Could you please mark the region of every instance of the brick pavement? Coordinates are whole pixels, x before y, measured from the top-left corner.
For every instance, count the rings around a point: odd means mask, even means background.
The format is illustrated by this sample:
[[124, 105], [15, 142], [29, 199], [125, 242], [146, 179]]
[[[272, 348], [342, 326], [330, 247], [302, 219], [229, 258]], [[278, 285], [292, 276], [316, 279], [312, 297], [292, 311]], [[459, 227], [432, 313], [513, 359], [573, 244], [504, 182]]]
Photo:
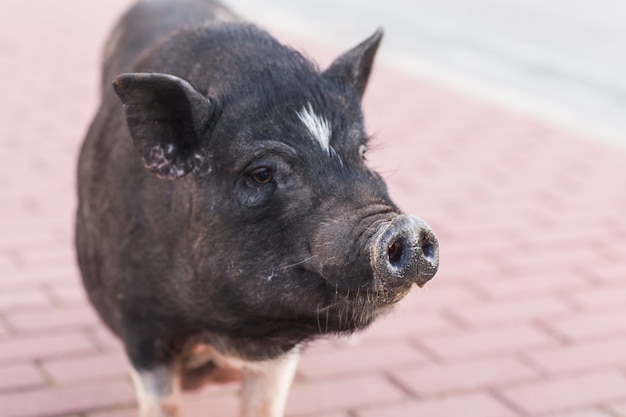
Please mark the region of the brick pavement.
[[[626, 417], [626, 216], [626, 153], [598, 144], [416, 78], [380, 64], [376, 69], [365, 103], [369, 126], [375, 137], [370, 162], [384, 174], [399, 205], [431, 222], [441, 241], [441, 271], [424, 290], [415, 290], [392, 315], [352, 338], [317, 342], [305, 353], [288, 404], [289, 417], [469, 416], [484, 417]], [[99, 47], [115, 17], [129, 1], [89, 2], [70, 0], [59, 2], [5, 0], [0, 28], [0, 190], [0, 417], [123, 417], [135, 415], [134, 397], [119, 344], [98, 322], [80, 287], [71, 245], [75, 201], [73, 176], [78, 145], [96, 105]], [[224, 385], [186, 396], [186, 408], [190, 415], [236, 416], [238, 385]], [[325, 63], [339, 50], [304, 39], [298, 43]]]

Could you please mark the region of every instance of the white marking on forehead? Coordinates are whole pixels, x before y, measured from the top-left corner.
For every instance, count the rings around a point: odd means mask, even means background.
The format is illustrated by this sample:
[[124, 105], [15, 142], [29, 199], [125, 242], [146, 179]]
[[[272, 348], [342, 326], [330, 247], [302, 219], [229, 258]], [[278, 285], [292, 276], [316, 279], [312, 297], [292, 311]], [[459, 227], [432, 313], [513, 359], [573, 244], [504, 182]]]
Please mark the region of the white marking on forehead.
[[318, 142], [323, 150], [330, 154], [330, 146], [329, 144], [332, 131], [328, 121], [315, 113], [310, 103], [307, 104], [301, 111], [297, 112], [299, 118], [309, 131], [313, 139]]

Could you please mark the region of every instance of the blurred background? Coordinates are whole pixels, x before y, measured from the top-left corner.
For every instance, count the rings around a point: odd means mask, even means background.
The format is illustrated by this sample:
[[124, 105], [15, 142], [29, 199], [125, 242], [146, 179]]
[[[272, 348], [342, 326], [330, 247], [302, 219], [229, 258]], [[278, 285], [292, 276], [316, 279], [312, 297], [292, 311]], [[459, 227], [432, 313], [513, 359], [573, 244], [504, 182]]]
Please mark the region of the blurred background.
[[618, 0], [589, 1], [539, 0], [392, 0], [385, 1], [335, 0], [303, 1], [271, 0], [263, 2], [235, 0], [230, 3], [245, 16], [278, 30], [309, 37], [331, 44], [349, 40], [360, 33], [363, 37], [379, 26], [386, 29], [385, 45], [379, 57], [386, 62], [411, 74], [441, 83], [558, 124], [589, 133], [593, 136], [623, 147], [626, 125], [626, 53], [625, 3]]
[[[382, 26], [386, 33], [363, 104], [373, 143], [368, 162], [383, 174], [397, 203], [405, 210], [428, 220], [441, 240], [441, 272], [423, 289], [413, 291], [393, 313], [359, 336], [315, 342], [304, 354], [288, 404], [288, 417], [370, 417], [436, 416], [492, 417], [626, 417], [626, 81], [626, 4], [617, 0], [576, 1], [502, 0], [339, 0], [335, 1], [233, 0], [228, 3], [246, 19], [262, 25], [280, 39], [318, 61], [323, 66]], [[107, 34], [131, 0], [86, 1], [4, 0], [0, 6], [0, 282], [0, 417], [124, 417], [136, 415], [135, 401], [122, 348], [95, 316], [83, 293], [73, 254], [73, 218], [75, 207], [75, 168], [79, 145], [98, 106], [101, 49]], [[210, 388], [184, 397], [188, 415], [237, 416], [238, 384]]]

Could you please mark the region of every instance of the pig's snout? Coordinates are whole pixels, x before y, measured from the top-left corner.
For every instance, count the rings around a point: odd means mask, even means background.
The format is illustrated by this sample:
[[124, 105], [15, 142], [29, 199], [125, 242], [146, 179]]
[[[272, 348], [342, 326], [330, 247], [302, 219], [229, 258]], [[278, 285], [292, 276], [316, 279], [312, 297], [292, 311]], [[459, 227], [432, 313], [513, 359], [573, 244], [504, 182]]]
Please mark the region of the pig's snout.
[[433, 231], [423, 220], [414, 216], [400, 215], [388, 223], [383, 224], [378, 231], [372, 238], [372, 245], [370, 249], [370, 257], [375, 279], [379, 285], [395, 287], [413, 283], [422, 286], [432, 278], [437, 271], [439, 262], [439, 249], [437, 239]]

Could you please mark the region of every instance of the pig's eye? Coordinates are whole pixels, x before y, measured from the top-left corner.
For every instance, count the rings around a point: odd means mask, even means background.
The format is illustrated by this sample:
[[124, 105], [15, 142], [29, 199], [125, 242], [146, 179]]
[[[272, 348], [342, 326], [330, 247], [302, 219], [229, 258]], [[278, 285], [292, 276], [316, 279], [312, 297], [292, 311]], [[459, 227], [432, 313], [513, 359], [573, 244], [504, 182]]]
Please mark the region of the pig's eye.
[[273, 179], [272, 171], [268, 168], [260, 168], [251, 172], [250, 176], [256, 183], [261, 184], [266, 184], [270, 183]]

